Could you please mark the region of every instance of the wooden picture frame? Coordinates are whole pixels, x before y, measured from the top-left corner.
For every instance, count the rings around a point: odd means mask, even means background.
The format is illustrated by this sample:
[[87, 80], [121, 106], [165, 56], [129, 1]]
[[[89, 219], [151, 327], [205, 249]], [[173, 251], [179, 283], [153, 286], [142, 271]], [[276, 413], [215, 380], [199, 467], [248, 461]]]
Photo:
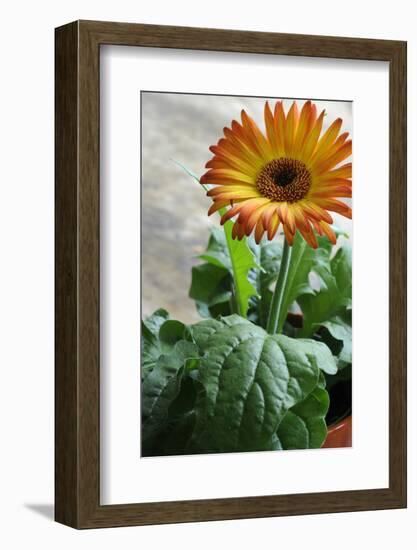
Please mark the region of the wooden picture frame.
[[[75, 528], [93, 528], [275, 516], [400, 508], [406, 507], [406, 42], [393, 41], [252, 32], [88, 21], [77, 21], [56, 29], [56, 327], [55, 476], [56, 486], [55, 517], [57, 521]], [[390, 225], [389, 290], [389, 488], [318, 493], [115, 505], [100, 505], [99, 490], [100, 401], [99, 308], [99, 200], [99, 66], [100, 46], [105, 44], [216, 51], [381, 61], [389, 62], [390, 155], [389, 176]]]

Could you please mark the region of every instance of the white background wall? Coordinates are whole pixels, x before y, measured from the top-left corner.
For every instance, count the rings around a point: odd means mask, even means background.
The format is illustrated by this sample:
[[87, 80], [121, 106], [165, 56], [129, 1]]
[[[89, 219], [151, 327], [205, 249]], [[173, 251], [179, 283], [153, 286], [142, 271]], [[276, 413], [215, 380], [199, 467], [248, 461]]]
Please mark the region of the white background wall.
[[[339, 549], [361, 548], [370, 543], [378, 549], [398, 548], [410, 549], [416, 546], [417, 482], [416, 472], [417, 428], [417, 324], [416, 307], [417, 245], [416, 137], [417, 52], [416, 19], [411, 0], [340, 3], [324, 0], [281, 3], [277, 0], [191, 2], [186, 0], [141, 2], [122, 0], [78, 0], [55, 2], [8, 1], [0, 9], [1, 31], [0, 100], [0, 355], [1, 377], [0, 390], [0, 545], [7, 550], [26, 547], [43, 548], [124, 548], [150, 547], [191, 548], [233, 547], [248, 548], [277, 547]], [[53, 221], [54, 27], [79, 18], [151, 23], [409, 40], [409, 56], [409, 341], [409, 506], [407, 510], [150, 527], [78, 532], [52, 522], [53, 477]]]

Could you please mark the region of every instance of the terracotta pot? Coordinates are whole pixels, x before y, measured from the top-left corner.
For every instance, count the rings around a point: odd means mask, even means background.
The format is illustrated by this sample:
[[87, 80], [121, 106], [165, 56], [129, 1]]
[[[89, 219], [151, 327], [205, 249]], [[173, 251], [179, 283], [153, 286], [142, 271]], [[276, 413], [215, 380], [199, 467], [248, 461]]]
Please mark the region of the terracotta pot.
[[331, 448], [352, 447], [352, 416], [349, 416], [344, 419], [332, 425], [328, 428], [328, 433], [325, 441], [321, 448]]

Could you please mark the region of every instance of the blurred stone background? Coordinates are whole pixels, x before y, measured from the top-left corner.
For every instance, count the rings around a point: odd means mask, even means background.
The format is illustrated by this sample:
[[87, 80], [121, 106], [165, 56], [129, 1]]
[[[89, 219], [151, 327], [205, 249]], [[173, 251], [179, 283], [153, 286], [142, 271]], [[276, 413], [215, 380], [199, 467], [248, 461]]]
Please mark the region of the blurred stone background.
[[[193, 302], [187, 295], [191, 280], [191, 267], [199, 261], [195, 258], [205, 250], [209, 234], [208, 229], [211, 223], [217, 224], [219, 219], [216, 213], [208, 219], [207, 212], [211, 202], [197, 182], [172, 161], [176, 160], [199, 177], [205, 172], [204, 165], [213, 156], [208, 148], [222, 137], [224, 126], [230, 126], [232, 119], [240, 120], [240, 111], [244, 108], [264, 132], [263, 113], [265, 98], [255, 98], [148, 92], [141, 92], [141, 144], [142, 247], [142, 314], [145, 318], [158, 308], [166, 308], [173, 318], [189, 323], [200, 320]], [[343, 118], [343, 130], [352, 133], [352, 104], [348, 102], [315, 101], [319, 111], [326, 109], [324, 129], [337, 117]], [[350, 234], [352, 221], [334, 214], [335, 223]], [[293, 100], [286, 100], [284, 104], [286, 113]], [[277, 99], [269, 99], [272, 108]]]

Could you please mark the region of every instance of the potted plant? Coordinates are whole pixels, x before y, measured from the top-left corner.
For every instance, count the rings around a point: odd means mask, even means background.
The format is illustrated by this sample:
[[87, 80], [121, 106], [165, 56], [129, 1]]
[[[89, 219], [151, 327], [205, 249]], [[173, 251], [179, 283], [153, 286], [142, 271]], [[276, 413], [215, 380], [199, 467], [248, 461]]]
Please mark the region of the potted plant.
[[142, 322], [142, 450], [143, 456], [316, 448], [324, 446], [348, 446], [351, 442], [351, 247], [346, 234], [333, 226], [332, 211], [351, 218], [351, 207], [339, 199], [351, 197], [351, 163], [341, 164], [351, 155], [351, 143], [347, 133], [340, 133], [343, 120], [337, 119], [322, 133], [324, 111], [318, 115], [315, 105], [307, 100], [299, 113], [296, 101], [286, 114], [282, 102], [277, 102], [273, 111], [265, 104], [265, 136], [243, 110], [241, 123], [234, 121], [216, 145], [211, 147], [213, 157], [207, 164], [208, 171], [200, 178], [190, 174], [213, 200], [208, 215], [219, 213], [221, 225], [211, 228], [206, 250], [192, 270], [189, 294], [203, 320], [192, 325], [171, 319], [167, 311], [160, 309]]

